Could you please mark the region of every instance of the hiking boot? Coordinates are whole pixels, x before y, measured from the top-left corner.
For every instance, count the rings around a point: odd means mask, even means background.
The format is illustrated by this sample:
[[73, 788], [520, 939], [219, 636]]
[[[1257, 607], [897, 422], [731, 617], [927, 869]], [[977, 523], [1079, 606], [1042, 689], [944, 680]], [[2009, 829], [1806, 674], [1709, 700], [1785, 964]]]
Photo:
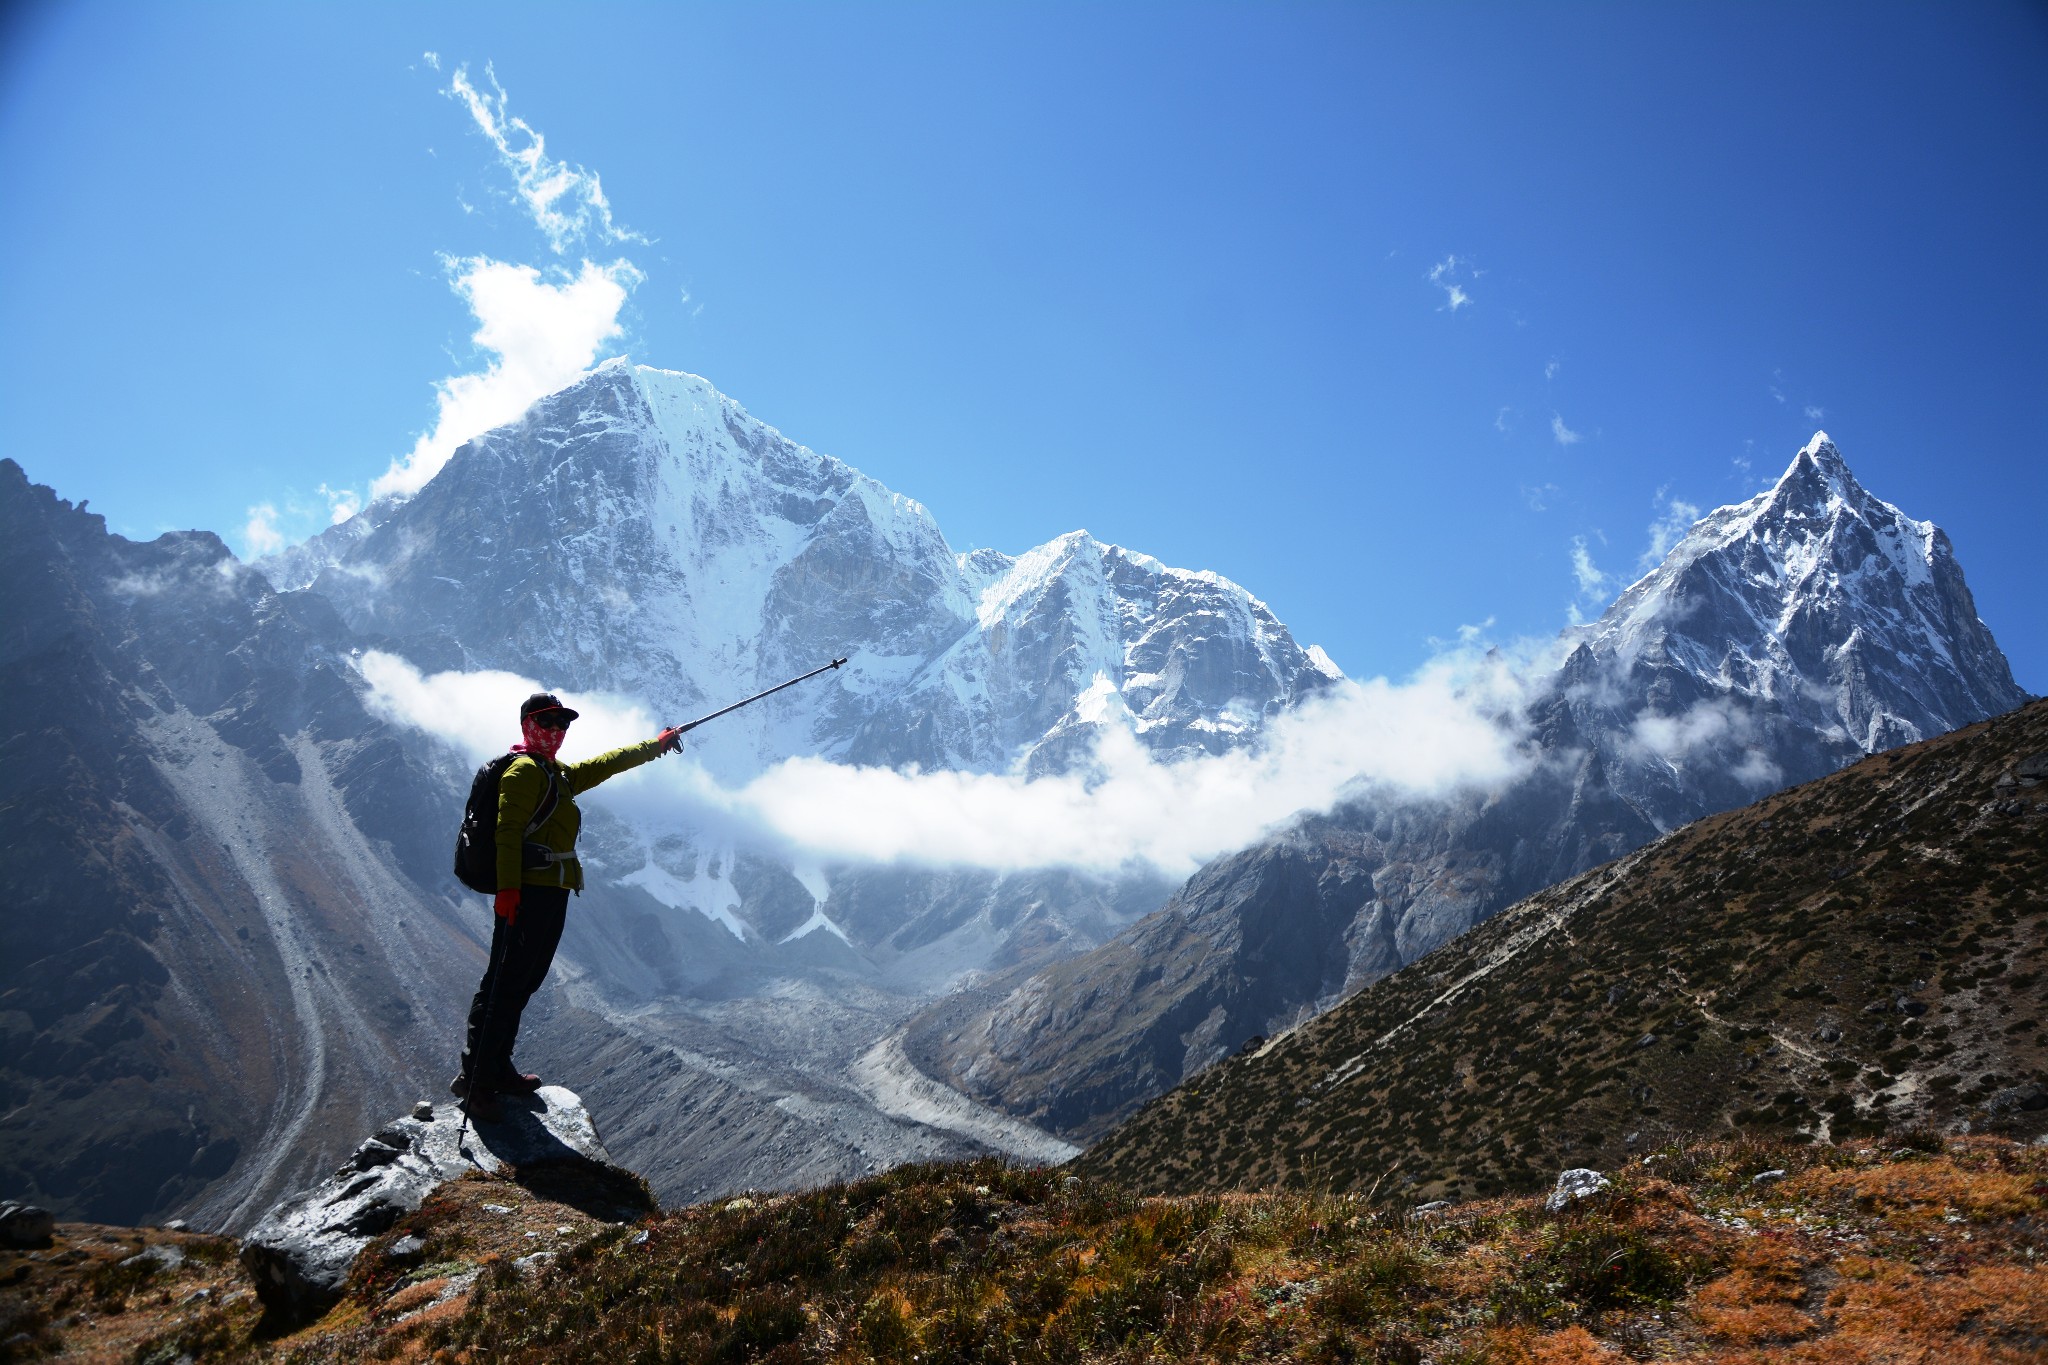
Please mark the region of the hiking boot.
[[464, 1098], [461, 1107], [471, 1120], [479, 1123], [503, 1121], [505, 1115], [504, 1106], [495, 1091], [474, 1088]]
[[544, 1084], [537, 1074], [521, 1073], [509, 1067], [497, 1075], [493, 1083], [495, 1089], [504, 1094], [531, 1095]]
[[448, 1088], [451, 1094], [459, 1099], [467, 1097], [470, 1086], [469, 1078], [465, 1072], [455, 1076], [450, 1082]]

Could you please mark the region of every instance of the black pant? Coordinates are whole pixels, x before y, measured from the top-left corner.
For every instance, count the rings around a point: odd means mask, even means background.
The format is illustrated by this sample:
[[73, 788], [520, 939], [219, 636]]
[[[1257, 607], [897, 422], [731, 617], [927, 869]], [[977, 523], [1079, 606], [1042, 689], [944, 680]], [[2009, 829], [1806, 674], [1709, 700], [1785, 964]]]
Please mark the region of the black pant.
[[570, 892], [564, 887], [524, 886], [513, 926], [495, 916], [489, 964], [470, 1008], [462, 1067], [463, 1075], [489, 1084], [512, 1070], [511, 1057], [524, 1007], [546, 978], [563, 931]]

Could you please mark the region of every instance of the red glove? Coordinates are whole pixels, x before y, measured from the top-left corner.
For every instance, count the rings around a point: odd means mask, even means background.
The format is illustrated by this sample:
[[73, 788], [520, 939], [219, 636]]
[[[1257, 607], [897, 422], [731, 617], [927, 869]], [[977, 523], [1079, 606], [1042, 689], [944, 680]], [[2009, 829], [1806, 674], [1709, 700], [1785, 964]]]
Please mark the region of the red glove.
[[494, 913], [505, 921], [508, 927], [516, 925], [516, 916], [522, 894], [518, 887], [500, 889], [495, 894], [493, 906]]
[[683, 732], [680, 727], [672, 727], [662, 730], [657, 737], [659, 745], [658, 753], [679, 753], [683, 746], [682, 736]]

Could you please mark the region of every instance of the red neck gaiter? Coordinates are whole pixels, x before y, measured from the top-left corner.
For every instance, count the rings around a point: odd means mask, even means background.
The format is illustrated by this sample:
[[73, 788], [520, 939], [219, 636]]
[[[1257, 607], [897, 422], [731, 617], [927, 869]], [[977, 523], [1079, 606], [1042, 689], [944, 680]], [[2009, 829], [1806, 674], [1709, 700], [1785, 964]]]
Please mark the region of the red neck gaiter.
[[514, 746], [512, 751], [531, 754], [554, 761], [566, 735], [566, 730], [542, 726], [530, 717], [521, 721], [523, 742]]

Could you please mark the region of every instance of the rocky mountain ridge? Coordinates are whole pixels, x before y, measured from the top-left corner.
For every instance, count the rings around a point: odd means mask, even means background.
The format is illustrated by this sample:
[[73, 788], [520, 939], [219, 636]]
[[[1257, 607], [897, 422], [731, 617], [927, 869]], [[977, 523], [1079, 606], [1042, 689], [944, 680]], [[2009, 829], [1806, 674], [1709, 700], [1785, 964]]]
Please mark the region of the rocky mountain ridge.
[[1823, 433], [1801, 450], [1776, 485], [1744, 503], [1710, 512], [1593, 625], [1566, 632], [1562, 666], [1528, 680], [1518, 717], [1535, 760], [1527, 776], [1502, 790], [1436, 804], [1368, 802], [1302, 820], [1276, 837], [1205, 867], [1164, 907], [1101, 947], [1034, 972], [1013, 972], [969, 999], [944, 1002], [911, 1026], [912, 1054], [972, 1097], [1085, 1142], [1146, 1101], [1234, 1052], [1248, 1039], [1276, 1034], [1443, 944], [1517, 899], [1629, 851], [1688, 821], [1834, 770], [1864, 753], [2000, 713], [2026, 700], [1975, 607], [1945, 535], [1864, 491]]
[[1867, 758], [1840, 772], [1693, 825], [1528, 899], [1299, 1028], [1197, 1075], [1089, 1148], [1077, 1169], [1185, 1193], [1313, 1182], [1339, 1190], [1395, 1180], [1420, 1200], [1522, 1189], [1557, 1162], [1608, 1168], [1677, 1139], [1746, 1137], [1845, 1143], [1916, 1124], [2032, 1140], [2048, 1132], [2048, 1043], [2041, 1037], [2041, 988], [2048, 952], [2048, 700], [1986, 722]]
[[317, 1138], [325, 1123], [358, 1124], [365, 1106], [391, 1105], [427, 1062], [419, 1045], [457, 1023], [449, 981], [469, 971], [475, 953], [446, 896], [427, 892], [391, 871], [393, 861], [439, 854], [425, 776], [393, 734], [364, 710], [334, 636], [340, 625], [319, 598], [276, 595], [208, 533], [177, 533], [140, 545], [107, 534], [102, 519], [30, 484], [14, 462], [0, 460], [0, 579], [16, 609], [0, 643], [0, 683], [11, 689], [0, 839], [24, 896], [0, 925], [1, 1183], [67, 1213], [127, 1220], [155, 1208], [231, 1225], [324, 1162]]

